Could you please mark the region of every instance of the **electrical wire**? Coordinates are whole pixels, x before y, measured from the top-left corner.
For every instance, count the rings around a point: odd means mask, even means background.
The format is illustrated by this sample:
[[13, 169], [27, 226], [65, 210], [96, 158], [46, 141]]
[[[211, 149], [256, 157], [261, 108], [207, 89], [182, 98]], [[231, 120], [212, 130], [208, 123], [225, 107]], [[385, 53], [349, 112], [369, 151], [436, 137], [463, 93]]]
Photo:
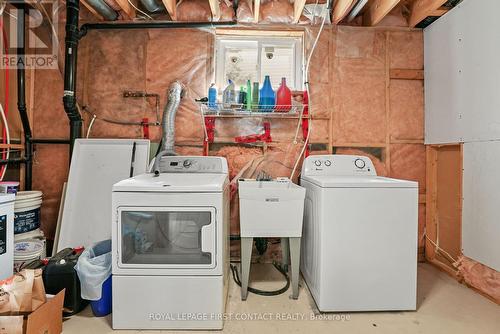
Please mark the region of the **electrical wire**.
[[[436, 242], [429, 238], [425, 230], [424, 231], [424, 235], [426, 240], [427, 240], [435, 247], [435, 251], [438, 253], [440, 253], [446, 256], [448, 261], [455, 267], [456, 267], [455, 263], [458, 261], [450, 254], [439, 246], [439, 232], [438, 232], [436, 240]], [[438, 223], [437, 227], [439, 227], [439, 223]], [[439, 228], [436, 230], [439, 231]]]
[[[9, 131], [7, 121], [7, 116], [9, 108], [9, 73], [8, 60], [5, 64], [5, 102], [4, 100], [5, 107], [5, 111], [2, 107], [2, 116], [4, 120], [4, 127], [2, 133], [2, 140], [3, 144], [10, 144]], [[8, 57], [8, 51], [7, 44], [8, 42], [6, 33], [4, 27], [3, 17], [1, 14], [3, 14], [6, 4], [5, 2], [0, 9], [0, 29], [2, 34], [2, 42], [4, 50], [5, 57]], [[2, 181], [5, 175], [7, 168], [7, 163], [0, 168], [0, 181]], [[2, 150], [2, 159], [7, 159], [10, 155], [10, 148], [8, 145], [6, 154], [5, 150]]]
[[[324, 9], [322, 10], [323, 19], [319, 30], [314, 41], [310, 52], [307, 59], [305, 70], [305, 78], [306, 82], [305, 83], [308, 99], [308, 106], [312, 106], [312, 98], [310, 93], [309, 76], [309, 71], [310, 63], [320, 37], [324, 28], [325, 23], [328, 12], [324, 14]], [[298, 165], [301, 159], [305, 152], [309, 139], [312, 126], [312, 122], [309, 122], [308, 131], [306, 138], [304, 142], [300, 155], [298, 156], [291, 174], [290, 179], [292, 179], [296, 171]], [[328, 6], [324, 7], [325, 8], [328, 9]]]
[[[282, 294], [288, 290], [290, 286], [290, 280], [285, 270], [282, 266], [275, 262], [273, 262], [273, 266], [285, 277], [286, 281], [285, 286], [280, 289], [271, 291], [267, 291], [254, 288], [248, 286], [247, 290], [252, 293], [264, 296], [274, 296]], [[241, 283], [237, 269], [235, 265], [231, 264], [230, 263], [230, 267], [232, 272], [233, 279], [237, 285], [241, 287]]]
[[88, 139], [90, 135], [92, 127], [93, 126], [95, 121], [97, 117], [98, 116], [94, 114], [87, 130], [86, 137]]
[[142, 14], [148, 18], [148, 19], [153, 20], [153, 18], [149, 15], [143, 11], [141, 10], [136, 6], [135, 6], [131, 0], [127, 0], [130, 5], [138, 12]]

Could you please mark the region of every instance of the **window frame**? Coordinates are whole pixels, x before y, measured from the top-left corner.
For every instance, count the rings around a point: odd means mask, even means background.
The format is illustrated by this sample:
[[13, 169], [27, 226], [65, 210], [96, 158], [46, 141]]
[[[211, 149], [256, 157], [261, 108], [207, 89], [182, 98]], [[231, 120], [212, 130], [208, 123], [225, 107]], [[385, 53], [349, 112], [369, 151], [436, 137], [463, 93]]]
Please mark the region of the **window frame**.
[[289, 36], [271, 35], [262, 35], [257, 33], [253, 35], [244, 34], [240, 35], [236, 34], [226, 35], [227, 34], [216, 35], [214, 52], [215, 68], [215, 85], [221, 90], [226, 86], [225, 75], [225, 59], [227, 46], [235, 45], [239, 44], [244, 45], [247, 43], [252, 46], [257, 42], [257, 55], [258, 75], [260, 79], [262, 75], [261, 70], [261, 62], [263, 45], [271, 44], [275, 46], [285, 45], [287, 46], [292, 45], [294, 52], [294, 78], [293, 82], [287, 82], [288, 86], [293, 90], [304, 90], [304, 63], [305, 59], [304, 44], [304, 38], [303, 34], [294, 34]]

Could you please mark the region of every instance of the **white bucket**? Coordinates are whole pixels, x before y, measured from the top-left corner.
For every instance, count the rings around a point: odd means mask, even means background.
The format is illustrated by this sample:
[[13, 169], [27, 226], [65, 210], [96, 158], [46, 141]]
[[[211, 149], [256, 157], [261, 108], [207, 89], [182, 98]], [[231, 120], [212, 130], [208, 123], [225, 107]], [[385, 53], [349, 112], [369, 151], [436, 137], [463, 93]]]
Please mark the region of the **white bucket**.
[[14, 247], [14, 272], [18, 272], [23, 269], [24, 266], [34, 260], [42, 258], [45, 251], [45, 245], [43, 241], [32, 239], [28, 240], [24, 240], [15, 242]]
[[42, 191], [21, 191], [17, 193], [14, 208], [14, 233], [17, 234], [29, 232], [38, 229], [40, 226], [40, 209], [42, 202]]
[[42, 231], [38, 228], [36, 229], [28, 232], [16, 234], [14, 237], [14, 241], [16, 242], [24, 240], [33, 239], [43, 240], [45, 239], [43, 231]]

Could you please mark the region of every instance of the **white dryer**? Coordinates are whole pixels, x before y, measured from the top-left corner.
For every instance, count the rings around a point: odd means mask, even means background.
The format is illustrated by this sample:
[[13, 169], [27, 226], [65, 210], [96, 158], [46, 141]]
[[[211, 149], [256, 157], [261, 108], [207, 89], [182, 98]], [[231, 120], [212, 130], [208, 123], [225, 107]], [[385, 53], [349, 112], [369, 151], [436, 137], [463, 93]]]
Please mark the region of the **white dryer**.
[[417, 244], [418, 218], [418, 183], [377, 176], [372, 161], [365, 156], [335, 155], [309, 156], [304, 162], [301, 177], [301, 185], [306, 188], [303, 234], [302, 238], [301, 271], [311, 293], [320, 311], [329, 312], [407, 310], [416, 310]]
[[160, 166], [161, 175], [144, 174], [119, 182], [113, 186], [112, 201], [113, 205], [112, 234], [112, 289], [113, 305], [112, 324], [114, 329], [222, 329], [227, 292], [229, 261], [229, 188], [227, 159], [219, 157], [197, 157], [169, 156], [162, 158]]

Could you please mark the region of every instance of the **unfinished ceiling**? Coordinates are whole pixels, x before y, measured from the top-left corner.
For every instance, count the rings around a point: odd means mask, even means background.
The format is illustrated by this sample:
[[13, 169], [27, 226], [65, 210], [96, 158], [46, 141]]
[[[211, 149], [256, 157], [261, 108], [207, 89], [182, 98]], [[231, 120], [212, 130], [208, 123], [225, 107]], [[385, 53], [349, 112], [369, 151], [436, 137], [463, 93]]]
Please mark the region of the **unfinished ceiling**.
[[80, 0], [92, 15], [90, 20], [121, 21], [147, 20], [176, 21], [196, 21], [200, 22], [223, 21], [235, 21], [248, 24], [255, 23], [266, 23], [297, 24], [310, 23], [312, 18], [321, 16], [323, 12], [329, 12], [330, 21], [335, 24], [343, 24], [363, 26], [374, 26], [378, 25], [391, 26], [424, 27], [431, 23], [458, 4], [462, 0], [291, 0], [154, 0]]

